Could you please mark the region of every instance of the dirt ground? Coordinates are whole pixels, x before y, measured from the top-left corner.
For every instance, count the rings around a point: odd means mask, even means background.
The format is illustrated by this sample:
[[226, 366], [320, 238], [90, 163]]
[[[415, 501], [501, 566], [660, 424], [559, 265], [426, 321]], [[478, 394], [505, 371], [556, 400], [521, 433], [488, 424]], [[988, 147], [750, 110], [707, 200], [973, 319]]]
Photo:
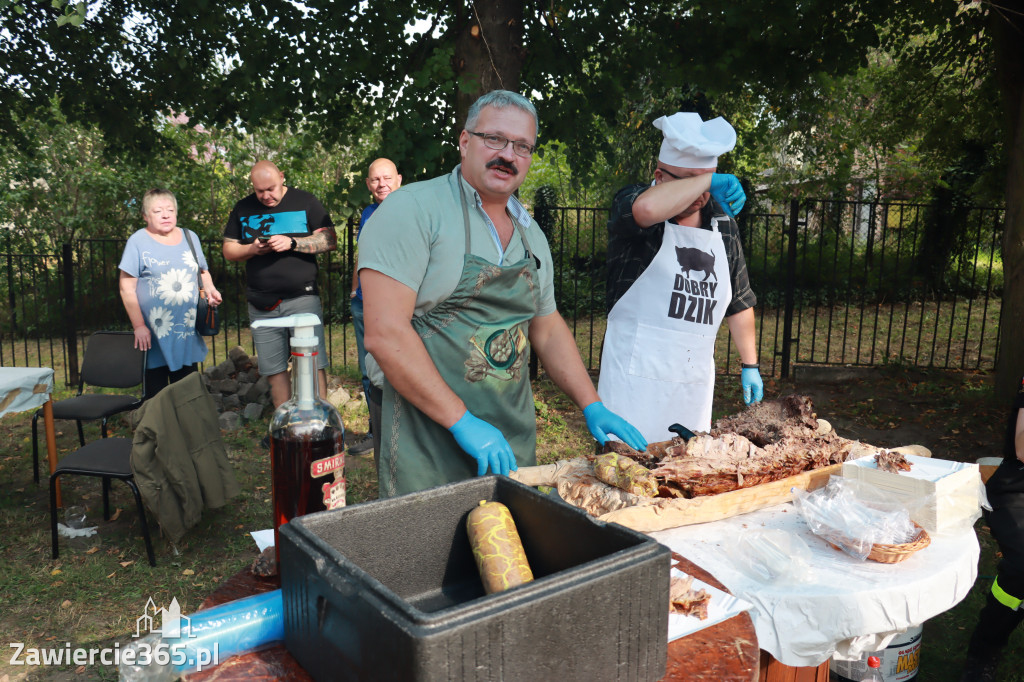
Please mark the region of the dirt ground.
[[[880, 447], [918, 444], [929, 448], [935, 457], [971, 462], [982, 456], [999, 455], [1008, 406], [992, 397], [993, 378], [990, 374], [895, 367], [872, 369], [797, 367], [791, 379], [768, 378], [765, 388], [766, 399], [797, 392], [811, 397], [818, 417], [829, 420], [839, 435]], [[982, 557], [978, 580], [969, 597], [954, 608], [925, 623], [926, 650], [919, 679], [937, 682], [958, 680], [967, 638], [973, 629], [992, 576], [996, 549], [986, 528], [979, 522]], [[578, 409], [558, 391], [543, 391], [538, 420], [562, 425], [543, 427], [552, 432], [545, 440], [550, 448], [568, 447], [572, 453], [593, 445]], [[111, 679], [112, 671], [105, 669], [79, 673], [76, 669], [17, 672], [0, 669], [0, 681]], [[43, 576], [31, 586], [40, 594], [35, 599], [58, 605], [64, 597], [52, 597], [48, 534], [39, 531], [35, 537]], [[738, 376], [720, 376], [715, 399], [715, 417], [741, 411]], [[376, 479], [372, 469], [373, 456], [353, 457], [349, 490], [361, 489], [362, 499], [370, 499], [369, 490], [375, 497]], [[22, 462], [15, 480], [28, 480], [30, 475], [25, 455], [30, 447], [26, 424], [22, 421], [17, 436], [5, 433], [11, 454]], [[145, 568], [146, 574], [139, 581], [150, 594], [158, 579], [177, 586], [183, 565], [161, 561], [162, 574]], [[1003, 670], [1021, 669], [1019, 654]], [[45, 510], [45, 496], [30, 502], [36, 509]], [[25, 515], [27, 527], [38, 528], [38, 521]], [[222, 525], [225, 539], [236, 521]], [[1019, 653], [1024, 631], [1015, 636]], [[365, 433], [365, 423], [360, 422], [353, 430]], [[1016, 672], [1002, 679], [1022, 680]], [[45, 488], [26, 488], [43, 496]], [[253, 435], [248, 447], [254, 448], [258, 437]], [[73, 445], [72, 428], [65, 437]], [[32, 619], [43, 618], [35, 610]], [[25, 628], [41, 627], [29, 622]], [[202, 570], [199, 564], [186, 564]]]
[[772, 379], [766, 387], [766, 394], [784, 395], [791, 392], [807, 395], [812, 399], [818, 417], [829, 420], [839, 435], [882, 447], [918, 444], [930, 449], [933, 456], [963, 462], [973, 462], [983, 456], [999, 456], [1008, 408], [993, 397], [993, 379], [992, 374], [892, 367], [886, 368], [831, 368], [797, 367], [790, 380]]

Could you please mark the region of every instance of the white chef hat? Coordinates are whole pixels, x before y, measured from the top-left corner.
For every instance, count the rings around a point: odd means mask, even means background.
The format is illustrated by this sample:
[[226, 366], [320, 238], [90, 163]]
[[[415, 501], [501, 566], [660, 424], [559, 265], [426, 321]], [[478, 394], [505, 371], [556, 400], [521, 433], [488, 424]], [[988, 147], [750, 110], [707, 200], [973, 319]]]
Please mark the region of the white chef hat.
[[721, 116], [704, 122], [699, 114], [691, 112], [680, 112], [669, 116], [663, 116], [654, 121], [653, 125], [662, 131], [664, 137], [659, 154], [659, 161], [672, 166], [687, 168], [709, 168], [717, 165], [717, 157], [733, 149], [736, 142], [736, 133], [732, 126]]

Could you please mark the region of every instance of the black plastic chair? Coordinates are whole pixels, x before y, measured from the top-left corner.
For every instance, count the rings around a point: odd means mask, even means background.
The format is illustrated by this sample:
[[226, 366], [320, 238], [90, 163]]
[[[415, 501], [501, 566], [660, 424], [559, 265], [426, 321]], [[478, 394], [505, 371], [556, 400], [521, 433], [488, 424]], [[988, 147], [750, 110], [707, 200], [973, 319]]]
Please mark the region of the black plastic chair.
[[156, 567], [155, 557], [144, 505], [130, 466], [132, 438], [107, 438], [89, 443], [61, 459], [49, 482], [52, 553], [53, 560], [59, 557], [58, 536], [57, 480], [62, 475], [77, 475], [101, 477], [102, 483], [104, 520], [109, 520], [110, 516], [109, 491], [111, 478], [116, 478], [124, 481], [130, 487], [135, 499], [150, 565]]
[[[144, 379], [145, 375], [146, 352], [134, 349], [134, 332], [99, 331], [92, 334], [87, 341], [81, 368], [78, 392], [75, 397], [52, 402], [54, 419], [76, 420], [81, 447], [85, 445], [82, 421], [101, 420], [101, 430], [103, 438], [107, 438], [107, 419], [116, 414], [138, 408], [143, 400], [133, 395], [92, 393], [84, 393], [85, 386], [109, 388], [132, 388], [141, 384], [145, 395]], [[32, 418], [32, 434], [34, 481], [39, 483], [39, 467], [37, 421], [43, 412], [39, 409]]]

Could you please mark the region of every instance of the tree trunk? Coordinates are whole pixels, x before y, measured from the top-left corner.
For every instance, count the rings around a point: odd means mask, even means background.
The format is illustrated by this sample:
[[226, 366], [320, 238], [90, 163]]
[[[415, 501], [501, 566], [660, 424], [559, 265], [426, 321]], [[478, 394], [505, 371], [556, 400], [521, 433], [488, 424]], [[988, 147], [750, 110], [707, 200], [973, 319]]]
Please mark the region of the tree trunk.
[[1024, 53], [1020, 46], [1020, 36], [1024, 34], [1024, 0], [1011, 0], [1002, 4], [1002, 12], [990, 10], [993, 21], [993, 42], [996, 58], [996, 68], [1006, 115], [1007, 167], [1005, 230], [1003, 244], [1004, 289], [1002, 303], [999, 353], [996, 365], [996, 394], [999, 399], [1009, 402], [1024, 371], [1024, 264]]
[[469, 107], [479, 96], [496, 89], [512, 90], [518, 92], [525, 53], [523, 47], [523, 0], [470, 0], [467, 9], [468, 19], [461, 28], [455, 41], [454, 70], [461, 87], [457, 90], [456, 113], [456, 130], [462, 130]]

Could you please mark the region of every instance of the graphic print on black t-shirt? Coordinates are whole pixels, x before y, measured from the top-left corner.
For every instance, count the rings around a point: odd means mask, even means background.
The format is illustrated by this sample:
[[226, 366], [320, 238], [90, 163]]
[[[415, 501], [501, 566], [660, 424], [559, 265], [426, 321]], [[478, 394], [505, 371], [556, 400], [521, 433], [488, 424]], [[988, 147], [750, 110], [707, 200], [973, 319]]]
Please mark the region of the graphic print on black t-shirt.
[[[715, 254], [702, 251], [695, 248], [675, 246], [676, 258], [683, 273], [675, 275], [668, 313], [669, 317], [698, 324], [713, 325], [713, 313], [717, 303], [714, 297], [718, 285], [717, 276], [714, 271], [715, 263]], [[705, 275], [699, 280], [690, 278], [690, 272], [701, 272]], [[708, 282], [709, 276], [714, 276], [716, 281]]]
[[256, 239], [264, 239], [277, 234], [288, 235], [307, 234], [306, 211], [290, 211], [271, 214], [260, 214], [245, 216], [238, 218], [242, 228], [242, 240], [247, 242]]

